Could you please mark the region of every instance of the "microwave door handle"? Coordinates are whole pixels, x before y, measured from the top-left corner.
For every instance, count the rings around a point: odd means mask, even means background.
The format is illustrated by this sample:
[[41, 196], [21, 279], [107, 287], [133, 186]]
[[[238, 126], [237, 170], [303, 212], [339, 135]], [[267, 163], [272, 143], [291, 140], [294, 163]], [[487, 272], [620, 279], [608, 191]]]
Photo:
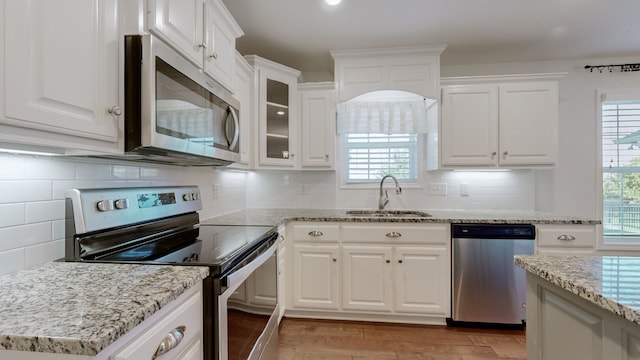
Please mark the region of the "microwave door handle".
[[[230, 143], [229, 144], [229, 149], [234, 149], [239, 139], [239, 130], [240, 132], [238, 118], [234, 108], [230, 106], [228, 108], [234, 123], [234, 132], [233, 137]], [[227, 121], [229, 121], [229, 117], [227, 117]], [[227, 136], [227, 140], [228, 142], [228, 138]]]

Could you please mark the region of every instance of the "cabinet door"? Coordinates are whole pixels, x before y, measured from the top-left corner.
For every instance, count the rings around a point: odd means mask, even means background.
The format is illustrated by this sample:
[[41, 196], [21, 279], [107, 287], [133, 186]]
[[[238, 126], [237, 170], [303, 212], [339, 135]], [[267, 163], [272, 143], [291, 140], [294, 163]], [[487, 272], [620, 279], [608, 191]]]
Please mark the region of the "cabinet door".
[[411, 312], [450, 316], [450, 270], [449, 253], [446, 246], [399, 246], [395, 247], [394, 266], [395, 306], [395, 312]]
[[497, 162], [498, 141], [497, 137], [498, 131], [498, 86], [491, 84], [481, 84], [477, 85], [459, 85], [444, 87], [442, 91], [441, 148], [441, 165], [446, 166], [464, 165], [475, 166], [495, 166]]
[[239, 145], [240, 157], [240, 164], [250, 165], [251, 161], [252, 147], [254, 142], [253, 129], [251, 125], [251, 121], [253, 113], [253, 99], [252, 95], [253, 91], [253, 70], [240, 54], [236, 52], [235, 79], [234, 88], [235, 90], [234, 95], [240, 103], [239, 115], [240, 129], [240, 141]]
[[295, 167], [296, 163], [297, 147], [297, 129], [293, 111], [294, 99], [291, 98], [293, 84], [266, 76], [261, 79], [261, 100], [260, 118], [261, 120], [260, 129], [261, 133], [260, 144], [260, 165], [275, 165], [280, 166]]
[[335, 111], [333, 105], [333, 86], [329, 89], [309, 89], [299, 86], [300, 97], [301, 141], [301, 164], [303, 168], [320, 168], [324, 170], [334, 168], [335, 158]]
[[203, 40], [203, 0], [148, 0], [148, 23], [149, 31], [163, 39], [175, 48], [196, 65], [201, 65], [203, 60], [202, 50]]
[[66, 0], [62, 3], [57, 1], [35, 0], [31, 1], [4, 1], [4, 31], [11, 36], [5, 38], [5, 116], [0, 122], [26, 128], [112, 142], [118, 142], [118, 118], [107, 111], [118, 104], [118, 42], [116, 0]]
[[214, 7], [209, 1], [205, 1], [205, 50], [203, 67], [203, 71], [214, 79], [230, 91], [234, 93], [235, 44], [236, 34], [227, 25], [221, 13], [224, 10]]
[[369, 310], [390, 312], [392, 308], [392, 301], [393, 285], [391, 277], [392, 269], [392, 248], [388, 246], [354, 246], [344, 245], [342, 249], [343, 269], [343, 310]]
[[295, 244], [293, 247], [293, 267], [292, 271], [293, 285], [293, 306], [296, 307], [318, 309], [338, 309], [338, 291], [339, 287], [338, 270], [338, 245]]
[[603, 319], [597, 315], [585, 309], [546, 289], [541, 289], [538, 311], [538, 323], [536, 329], [537, 343], [540, 347], [536, 352], [538, 356], [536, 359], [579, 359], [590, 360], [603, 359]]
[[540, 81], [532, 82], [500, 84], [500, 101], [499, 112], [500, 124], [499, 129], [500, 148], [499, 152], [501, 165], [551, 165], [555, 163], [557, 142], [558, 112], [558, 87], [557, 82], [549, 82]]

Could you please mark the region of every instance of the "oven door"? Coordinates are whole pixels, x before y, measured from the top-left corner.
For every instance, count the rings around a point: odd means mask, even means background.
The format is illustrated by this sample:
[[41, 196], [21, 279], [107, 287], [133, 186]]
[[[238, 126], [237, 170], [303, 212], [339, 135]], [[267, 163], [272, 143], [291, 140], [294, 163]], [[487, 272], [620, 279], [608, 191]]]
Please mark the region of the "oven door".
[[125, 125], [127, 133], [125, 139], [125, 151], [142, 152], [146, 149], [158, 149], [218, 159], [223, 161], [234, 162], [239, 161], [239, 102], [227, 91], [202, 73], [197, 67], [156, 37], [149, 35], [127, 35], [125, 39]]
[[278, 319], [277, 286], [277, 246], [274, 241], [266, 251], [249, 263], [220, 279], [221, 284], [226, 284], [226, 289], [216, 299], [216, 309], [217, 339], [216, 360], [232, 360], [259, 359], [266, 360], [277, 359], [278, 349], [277, 323]]

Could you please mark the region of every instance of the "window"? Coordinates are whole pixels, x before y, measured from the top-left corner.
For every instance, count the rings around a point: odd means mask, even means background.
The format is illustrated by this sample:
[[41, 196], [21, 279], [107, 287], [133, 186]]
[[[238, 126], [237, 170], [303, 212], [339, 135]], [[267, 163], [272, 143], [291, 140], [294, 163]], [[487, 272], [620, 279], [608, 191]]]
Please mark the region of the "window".
[[603, 234], [609, 243], [618, 242], [622, 243], [633, 238], [640, 238], [640, 96], [635, 99], [607, 96], [608, 99], [602, 102], [602, 150]]
[[349, 133], [343, 135], [344, 145], [345, 183], [359, 183], [378, 182], [384, 175], [389, 174], [396, 176], [399, 181], [416, 183], [418, 179], [418, 140], [421, 136], [417, 134], [363, 134]]

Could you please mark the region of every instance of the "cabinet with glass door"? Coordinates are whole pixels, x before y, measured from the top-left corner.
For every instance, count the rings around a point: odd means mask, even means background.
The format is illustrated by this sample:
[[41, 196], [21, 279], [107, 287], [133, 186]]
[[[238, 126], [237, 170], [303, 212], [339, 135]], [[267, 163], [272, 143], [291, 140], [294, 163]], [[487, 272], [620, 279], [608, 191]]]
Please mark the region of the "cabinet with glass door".
[[297, 140], [298, 130], [297, 107], [297, 79], [301, 72], [254, 55], [244, 57], [254, 68], [255, 79], [254, 106], [257, 111], [258, 147], [256, 156], [258, 160], [257, 167], [287, 167], [292, 168], [297, 167]]

